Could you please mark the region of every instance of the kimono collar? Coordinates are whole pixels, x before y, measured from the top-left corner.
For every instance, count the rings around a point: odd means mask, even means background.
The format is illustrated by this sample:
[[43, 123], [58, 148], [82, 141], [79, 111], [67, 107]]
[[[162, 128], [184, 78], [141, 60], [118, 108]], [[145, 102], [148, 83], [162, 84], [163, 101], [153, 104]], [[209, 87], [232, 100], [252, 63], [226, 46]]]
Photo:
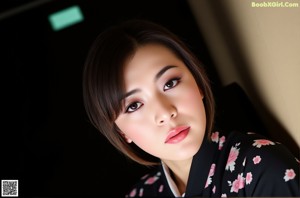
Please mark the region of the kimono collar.
[[183, 195], [180, 195], [179, 191], [175, 183], [170, 175], [170, 173], [169, 169], [166, 164], [161, 161], [161, 167], [163, 172], [166, 177], [167, 182], [172, 192], [175, 197], [192, 197], [202, 195], [202, 192], [205, 186], [210, 169], [212, 163], [214, 158], [214, 155], [216, 148], [209, 138], [209, 140], [207, 136], [207, 134], [203, 139], [202, 146], [201, 144], [200, 148], [196, 154], [194, 155], [189, 175], [186, 191]]
[[214, 154], [216, 150], [215, 144], [212, 143], [210, 137], [208, 139], [207, 135], [206, 135], [203, 140], [202, 144], [199, 150], [195, 155], [193, 159], [189, 175], [185, 196], [188, 197], [201, 196], [205, 186], [210, 169], [212, 163], [214, 158]]
[[161, 162], [162, 167], [164, 174], [165, 174], [168, 185], [170, 188], [172, 192], [175, 197], [184, 197], [184, 193], [183, 195], [180, 195], [179, 191], [174, 181], [171, 176], [170, 171], [167, 165], [162, 161]]

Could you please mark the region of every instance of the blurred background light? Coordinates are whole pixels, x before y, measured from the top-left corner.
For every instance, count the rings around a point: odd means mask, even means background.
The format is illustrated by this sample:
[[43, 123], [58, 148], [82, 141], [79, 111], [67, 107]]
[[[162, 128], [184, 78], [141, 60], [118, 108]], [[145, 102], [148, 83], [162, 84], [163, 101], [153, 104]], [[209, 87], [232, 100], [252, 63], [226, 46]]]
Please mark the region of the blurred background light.
[[70, 7], [59, 11], [51, 14], [48, 18], [52, 28], [54, 31], [58, 31], [60, 30], [76, 24], [84, 20], [84, 18], [80, 8], [78, 5], [75, 5]]

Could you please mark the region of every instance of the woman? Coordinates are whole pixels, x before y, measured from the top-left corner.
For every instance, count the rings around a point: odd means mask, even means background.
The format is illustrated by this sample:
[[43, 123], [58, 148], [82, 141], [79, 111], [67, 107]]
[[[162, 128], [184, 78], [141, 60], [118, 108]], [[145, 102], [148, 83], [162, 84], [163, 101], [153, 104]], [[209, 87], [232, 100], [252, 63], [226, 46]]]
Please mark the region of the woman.
[[176, 197], [211, 196], [217, 197], [226, 196], [299, 196], [299, 161], [282, 145], [266, 139], [258, 134], [233, 132], [226, 134], [213, 130], [214, 112], [214, 100], [208, 79], [203, 68], [197, 59], [178, 37], [163, 27], [148, 21], [136, 20], [131, 20], [120, 25], [109, 28], [98, 36], [91, 48], [85, 64], [83, 79], [83, 92], [85, 108], [92, 123], [116, 148], [133, 160], [146, 166], [157, 165], [157, 170], [146, 175], [129, 190], [126, 196], [133, 197], [149, 196]]

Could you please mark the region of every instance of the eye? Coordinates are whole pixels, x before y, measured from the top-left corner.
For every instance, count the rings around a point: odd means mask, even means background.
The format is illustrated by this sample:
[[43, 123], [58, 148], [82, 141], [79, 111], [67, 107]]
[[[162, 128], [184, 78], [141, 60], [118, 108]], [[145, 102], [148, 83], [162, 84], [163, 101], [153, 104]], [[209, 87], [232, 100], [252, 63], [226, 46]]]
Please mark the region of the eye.
[[127, 106], [125, 113], [126, 112], [127, 113], [131, 113], [139, 109], [143, 104], [140, 102], [134, 102]]
[[177, 86], [180, 81], [180, 78], [174, 78], [176, 79], [172, 79], [167, 82], [164, 86], [163, 90], [165, 91], [170, 89], [176, 86]]

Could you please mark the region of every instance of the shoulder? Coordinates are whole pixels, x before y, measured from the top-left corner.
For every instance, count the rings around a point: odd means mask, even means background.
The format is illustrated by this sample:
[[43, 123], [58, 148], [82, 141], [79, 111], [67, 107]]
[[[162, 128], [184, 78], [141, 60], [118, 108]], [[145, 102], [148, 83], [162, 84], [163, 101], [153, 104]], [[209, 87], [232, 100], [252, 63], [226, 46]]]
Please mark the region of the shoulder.
[[[240, 179], [244, 184], [246, 192], [250, 196], [269, 196], [273, 195], [282, 196], [290, 196], [299, 195], [299, 160], [288, 150], [286, 146], [278, 142], [273, 141], [261, 135], [254, 133], [248, 133], [232, 132], [227, 137], [227, 148], [228, 160], [226, 166], [227, 169], [238, 174]], [[230, 161], [232, 158], [234, 161]]]
[[[238, 132], [234, 132], [230, 135], [232, 136], [229, 140], [231, 139], [231, 147], [240, 147], [241, 153], [249, 162], [250, 158], [253, 163], [258, 164], [264, 159], [266, 165], [270, 165], [274, 163], [283, 165], [294, 166], [299, 167], [299, 161], [286, 146], [278, 142], [259, 134], [251, 132], [243, 133]], [[275, 167], [277, 166], [272, 166]]]
[[246, 132], [232, 131], [232, 132], [225, 134], [227, 133], [222, 133], [216, 132], [212, 134], [212, 140], [215, 135], [213, 134], [217, 133], [218, 140], [215, 142], [219, 142], [219, 146], [226, 147], [225, 149], [230, 150], [230, 148], [235, 147], [239, 148], [240, 152], [240, 153], [244, 153], [246, 155], [253, 153], [261, 152], [263, 153], [265, 152], [269, 154], [275, 154], [276, 159], [279, 153], [283, 153], [289, 157], [295, 158], [291, 152], [289, 151], [287, 147], [279, 142], [275, 141], [260, 134], [253, 132]]
[[286, 146], [278, 142], [271, 140], [271, 139], [259, 134], [251, 132], [244, 133], [238, 132], [232, 132], [227, 136], [226, 145], [229, 155], [232, 154], [232, 151], [237, 153], [239, 158], [243, 158], [243, 162], [247, 165], [257, 165], [255, 166], [261, 165], [268, 166], [268, 169], [272, 169], [292, 167], [298, 169], [299, 169], [299, 161]]
[[128, 192], [125, 197], [141, 197], [166, 196], [168, 193], [168, 191], [164, 176], [161, 170], [161, 169], [158, 168], [143, 176], [136, 182]]

